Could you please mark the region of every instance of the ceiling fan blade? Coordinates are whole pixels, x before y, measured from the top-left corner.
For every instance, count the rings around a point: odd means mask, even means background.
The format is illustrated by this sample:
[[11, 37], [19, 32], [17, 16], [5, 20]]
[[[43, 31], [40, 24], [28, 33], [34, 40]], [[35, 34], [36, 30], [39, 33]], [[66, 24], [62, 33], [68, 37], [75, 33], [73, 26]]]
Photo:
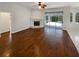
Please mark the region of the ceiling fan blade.
[[41, 2], [38, 2], [38, 5], [41, 6]]

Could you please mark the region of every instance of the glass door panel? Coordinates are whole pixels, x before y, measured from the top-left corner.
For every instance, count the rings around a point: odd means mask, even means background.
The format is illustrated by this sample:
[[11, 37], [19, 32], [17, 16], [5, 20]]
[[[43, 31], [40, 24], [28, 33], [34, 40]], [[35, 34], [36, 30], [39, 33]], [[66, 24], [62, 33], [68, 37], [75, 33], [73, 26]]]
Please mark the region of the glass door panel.
[[46, 21], [45, 25], [48, 26], [55, 28], [60, 28], [61, 29], [62, 28], [63, 18], [63, 13], [52, 13], [50, 14], [46, 14]]

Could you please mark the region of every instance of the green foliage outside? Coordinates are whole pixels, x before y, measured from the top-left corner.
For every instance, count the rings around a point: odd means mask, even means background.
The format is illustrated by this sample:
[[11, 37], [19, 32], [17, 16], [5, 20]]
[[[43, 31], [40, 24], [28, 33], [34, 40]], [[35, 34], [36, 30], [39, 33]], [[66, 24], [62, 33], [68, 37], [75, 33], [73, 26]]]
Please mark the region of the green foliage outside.
[[[50, 16], [51, 22], [63, 22], [63, 16], [59, 15], [61, 16]], [[46, 16], [46, 23], [48, 23], [48, 16]]]
[[63, 16], [51, 16], [51, 22], [62, 22], [63, 18]]
[[79, 22], [79, 15], [77, 15], [76, 18], [76, 22]]

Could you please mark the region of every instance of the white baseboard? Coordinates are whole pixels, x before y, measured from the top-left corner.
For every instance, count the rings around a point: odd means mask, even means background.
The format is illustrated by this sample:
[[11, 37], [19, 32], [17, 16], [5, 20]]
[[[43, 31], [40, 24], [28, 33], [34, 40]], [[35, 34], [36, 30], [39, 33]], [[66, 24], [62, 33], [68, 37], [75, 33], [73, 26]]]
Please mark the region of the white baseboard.
[[11, 31], [12, 34], [25, 30], [30, 28], [31, 27], [26, 27], [28, 28], [24, 28], [16, 31]]
[[72, 32], [74, 31], [69, 31], [67, 30], [68, 33], [72, 41], [78, 52], [79, 54], [79, 41], [76, 37], [76, 34]]

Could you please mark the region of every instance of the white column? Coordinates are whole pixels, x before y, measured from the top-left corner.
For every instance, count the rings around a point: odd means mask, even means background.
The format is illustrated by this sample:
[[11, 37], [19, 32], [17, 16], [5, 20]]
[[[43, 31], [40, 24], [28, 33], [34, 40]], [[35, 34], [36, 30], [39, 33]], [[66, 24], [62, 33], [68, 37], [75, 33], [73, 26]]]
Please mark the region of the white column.
[[69, 30], [70, 26], [70, 7], [64, 7], [64, 8], [63, 12], [64, 10], [63, 17], [63, 30]]
[[76, 16], [75, 18], [76, 14], [76, 13], [73, 12], [73, 13], [72, 17], [73, 15], [72, 22], [75, 23]]

